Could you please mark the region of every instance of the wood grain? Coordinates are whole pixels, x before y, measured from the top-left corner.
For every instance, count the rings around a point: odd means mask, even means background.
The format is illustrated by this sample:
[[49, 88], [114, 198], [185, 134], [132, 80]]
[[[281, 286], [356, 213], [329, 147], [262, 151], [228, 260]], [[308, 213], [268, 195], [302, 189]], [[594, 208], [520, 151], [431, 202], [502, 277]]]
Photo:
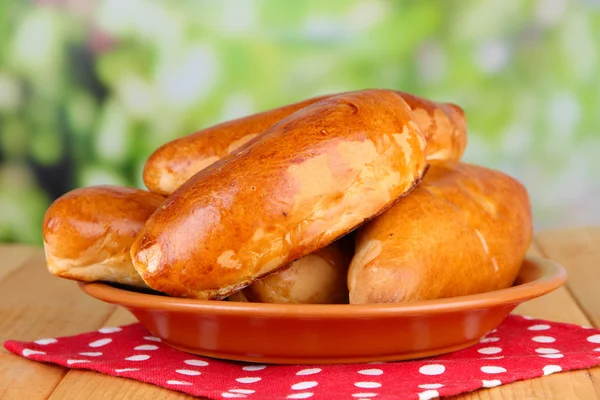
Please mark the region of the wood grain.
[[584, 228], [540, 232], [536, 237], [537, 242], [547, 257], [565, 265], [569, 273], [567, 287], [592, 324], [596, 327], [600, 327], [600, 302], [599, 298], [600, 284], [600, 227], [588, 227]]
[[[0, 283], [0, 339], [2, 343], [9, 338], [29, 341], [41, 338], [71, 335], [99, 328], [114, 310], [115, 306], [102, 303], [83, 294], [74, 283], [52, 277], [46, 270], [43, 250], [30, 248], [17, 248], [1, 252]], [[63, 368], [31, 362], [11, 354], [0, 348], [0, 399], [26, 400], [46, 399], [67, 372]]]
[[132, 324], [138, 322], [134, 316], [126, 309], [121, 307], [117, 307], [116, 309], [105, 322], [103, 326], [119, 326]]
[[[152, 400], [158, 399], [173, 400], [194, 399], [194, 397], [145, 383], [123, 378], [113, 377], [91, 371], [79, 370], [69, 370], [55, 390], [49, 397], [50, 400], [66, 399], [115, 400], [143, 399]], [[103, 326], [120, 326], [137, 322], [133, 316], [126, 310], [118, 307], [105, 322]]]
[[[589, 325], [589, 321], [583, 312], [578, 306], [572, 295], [564, 285], [562, 287], [546, 295], [521, 304], [514, 310], [514, 314], [529, 316], [536, 318], [550, 320], [558, 322], [571, 323], [582, 325]], [[529, 252], [530, 254], [547, 258], [538, 245], [534, 243], [531, 247]]]
[[[587, 317], [587, 321], [584, 325], [600, 326], [600, 227], [586, 227], [563, 230], [542, 231], [536, 236], [536, 241], [547, 258], [553, 259], [564, 265], [568, 272], [566, 287], [576, 302], [579, 308]], [[598, 398], [600, 398], [600, 367], [588, 370], [588, 374]]]
[[[583, 370], [565, 372], [546, 377], [517, 382], [495, 388], [477, 391], [472, 393], [451, 397], [453, 399], [468, 400], [493, 400], [500, 399], [504, 400], [539, 399], [562, 399], [566, 400], [587, 399], [600, 399], [599, 393], [589, 373]], [[582, 325], [589, 325], [589, 321], [573, 299], [567, 288], [563, 287], [551, 293], [518, 306], [513, 313], [537, 318]], [[534, 244], [530, 250], [530, 254], [546, 257], [543, 248]], [[565, 267], [570, 263], [566, 262]]]
[[33, 256], [34, 252], [31, 247], [22, 245], [10, 245], [0, 244], [0, 253], [2, 256], [2, 260], [0, 266], [0, 282], [5, 277], [9, 275], [20, 267], [26, 261]]
[[[103, 303], [83, 294], [74, 283], [52, 277], [45, 269], [43, 251], [36, 248], [0, 245], [0, 342], [8, 339], [31, 340], [46, 337], [70, 335], [97, 329], [103, 326], [118, 326], [136, 322], [133, 316], [124, 309]], [[547, 231], [536, 234], [536, 245], [532, 246], [531, 252], [555, 260], [565, 266], [569, 275], [567, 285], [545, 296], [520, 305], [514, 313], [533, 317], [576, 324], [600, 326], [600, 303], [598, 299], [598, 283], [600, 279], [600, 227], [568, 230]], [[55, 366], [32, 362], [0, 349], [0, 400], [41, 399], [111, 399], [194, 399], [190, 396], [136, 381], [103, 375], [92, 371], [70, 370]], [[600, 367], [584, 371], [565, 372], [546, 377], [524, 381], [453, 397], [453, 399], [491, 400], [502, 399], [600, 399]]]
[[49, 399], [56, 400], [74, 399], [99, 400], [128, 400], [132, 399], [155, 400], [159, 399], [170, 400], [197, 399], [197, 398], [149, 384], [144, 383], [132, 380], [104, 375], [91, 371], [75, 370], [71, 370], [60, 383], [54, 392], [50, 395]]

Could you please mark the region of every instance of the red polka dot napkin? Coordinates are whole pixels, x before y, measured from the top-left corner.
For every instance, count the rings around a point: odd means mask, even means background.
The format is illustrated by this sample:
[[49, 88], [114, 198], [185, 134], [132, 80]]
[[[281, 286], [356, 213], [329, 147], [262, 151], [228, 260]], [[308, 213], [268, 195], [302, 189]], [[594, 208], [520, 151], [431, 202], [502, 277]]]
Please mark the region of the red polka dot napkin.
[[103, 328], [98, 331], [70, 337], [40, 339], [34, 342], [6, 341], [5, 346], [9, 351], [32, 360], [57, 364], [65, 367], [95, 370], [107, 374], [141, 381], [190, 394], [214, 399], [231, 398], [266, 399], [329, 399], [370, 398], [386, 399], [397, 398], [422, 400], [462, 393], [569, 370], [587, 368], [600, 364], [600, 330], [572, 325], [531, 319], [510, 315], [501, 326], [472, 347], [446, 355], [413, 361], [382, 363], [335, 365], [300, 365], [296, 366], [251, 364], [224, 361], [191, 355], [168, 347], [138, 324], [119, 327]]

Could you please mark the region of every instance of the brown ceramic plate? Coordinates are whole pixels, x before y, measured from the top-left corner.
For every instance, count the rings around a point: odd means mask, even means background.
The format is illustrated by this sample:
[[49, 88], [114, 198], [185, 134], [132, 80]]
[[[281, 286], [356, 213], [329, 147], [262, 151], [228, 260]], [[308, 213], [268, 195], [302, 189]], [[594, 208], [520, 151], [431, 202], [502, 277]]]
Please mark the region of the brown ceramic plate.
[[360, 305], [286, 305], [183, 299], [136, 292], [101, 283], [80, 284], [81, 289], [90, 296], [125, 307], [152, 333], [171, 346], [191, 353], [225, 359], [265, 363], [300, 364], [349, 363], [414, 359], [455, 351], [477, 343], [485, 334], [496, 328], [518, 304], [543, 295], [561, 286], [566, 279], [566, 273], [561, 266], [551, 261], [535, 257], [528, 257], [523, 264], [514, 286], [503, 290], [473, 295], [409, 303]]

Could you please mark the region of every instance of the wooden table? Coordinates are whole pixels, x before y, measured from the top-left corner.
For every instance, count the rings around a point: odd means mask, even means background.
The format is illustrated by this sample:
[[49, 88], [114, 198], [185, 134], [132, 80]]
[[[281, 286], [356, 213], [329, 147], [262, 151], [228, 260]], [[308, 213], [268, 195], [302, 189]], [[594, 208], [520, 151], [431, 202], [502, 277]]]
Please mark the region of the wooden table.
[[[134, 319], [127, 311], [91, 298], [80, 292], [75, 283], [53, 277], [45, 269], [44, 254], [41, 249], [16, 245], [0, 245], [0, 342], [10, 339], [31, 340], [47, 337], [71, 335], [97, 329], [103, 327], [133, 323]], [[567, 268], [569, 277], [566, 285], [553, 293], [519, 306], [516, 313], [557, 321], [600, 327], [600, 227], [538, 232], [535, 237], [531, 252], [557, 261]], [[191, 399], [192, 397], [143, 383], [81, 370], [68, 370], [61, 367], [33, 362], [9, 353], [2, 348], [0, 352], [0, 400], [72, 399]], [[454, 397], [458, 399], [600, 399], [600, 367], [587, 370], [566, 372]]]

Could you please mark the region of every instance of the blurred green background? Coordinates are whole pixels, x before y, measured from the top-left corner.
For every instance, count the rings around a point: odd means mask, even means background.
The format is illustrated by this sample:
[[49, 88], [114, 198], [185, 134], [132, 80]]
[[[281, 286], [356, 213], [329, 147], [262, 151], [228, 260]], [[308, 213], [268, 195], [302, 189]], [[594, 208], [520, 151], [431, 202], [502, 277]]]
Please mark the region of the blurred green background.
[[233, 1], [67, 0], [42, 1], [0, 0], [0, 240], [40, 244], [42, 214], [54, 198], [75, 187], [105, 183], [143, 187], [140, 173], [147, 155], [164, 142], [218, 122], [325, 93], [373, 87], [394, 88], [439, 100], [454, 101], [466, 109], [470, 138], [465, 160], [505, 171], [523, 181], [531, 194], [537, 228], [600, 223], [600, 7], [599, 2], [555, 0], [519, 1], [387, 1], [365, 0], [314, 1], [244, 0]]

